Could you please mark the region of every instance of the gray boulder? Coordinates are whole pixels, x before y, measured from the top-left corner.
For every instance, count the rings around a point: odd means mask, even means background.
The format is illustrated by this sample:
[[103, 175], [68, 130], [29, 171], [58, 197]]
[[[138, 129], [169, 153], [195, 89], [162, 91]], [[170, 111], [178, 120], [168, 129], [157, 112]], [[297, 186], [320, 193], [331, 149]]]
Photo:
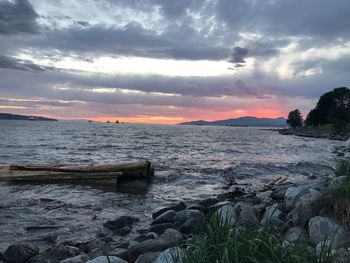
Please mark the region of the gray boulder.
[[128, 250], [124, 248], [114, 248], [109, 251], [108, 255], [113, 256], [120, 258], [124, 260], [127, 260], [128, 258]]
[[240, 202], [233, 207], [236, 216], [235, 220], [235, 224], [242, 225], [254, 223], [258, 223], [258, 212], [252, 205]]
[[12, 263], [21, 263], [28, 262], [32, 257], [36, 256], [39, 252], [38, 248], [33, 248], [27, 244], [16, 244], [7, 248], [4, 254], [4, 257], [7, 262]]
[[296, 225], [303, 227], [305, 227], [310, 219], [310, 218], [319, 214], [324, 205], [322, 194], [318, 191], [314, 189], [310, 189], [308, 193], [301, 196], [297, 202], [296, 202], [294, 207], [287, 217], [290, 220]]
[[154, 263], [160, 254], [162, 252], [150, 252], [143, 254], [137, 258], [136, 262], [134, 263]]
[[177, 247], [173, 247], [166, 250], [159, 255], [154, 263], [174, 263], [181, 262], [181, 258], [183, 257], [184, 253], [181, 249]]
[[233, 206], [234, 204], [233, 202], [229, 201], [222, 201], [224, 202], [219, 202], [209, 207], [208, 206], [208, 211], [206, 215], [209, 217], [213, 216], [220, 208], [226, 205], [230, 205]]
[[258, 214], [259, 214], [256, 208], [251, 204], [243, 203], [244, 202], [239, 202], [232, 207], [231, 205], [226, 205], [222, 207], [217, 211], [217, 215], [221, 218], [221, 221], [229, 224], [246, 225], [244, 224], [258, 223]]
[[218, 210], [216, 213], [217, 217], [218, 215], [222, 224], [223, 223], [234, 224], [236, 220], [237, 214], [236, 216], [236, 212], [231, 204], [227, 204], [229, 205], [225, 205], [218, 209]]
[[214, 198], [209, 198], [205, 199], [199, 202], [199, 205], [201, 205], [207, 208], [214, 205], [219, 202], [219, 200]]
[[119, 235], [125, 236], [131, 232], [131, 228], [134, 223], [139, 221], [139, 219], [134, 217], [128, 216], [122, 216], [114, 220], [108, 221], [103, 224], [104, 227], [110, 230], [111, 230]]
[[309, 191], [309, 187], [308, 187], [304, 185], [299, 185], [301, 186], [294, 187], [296, 186], [290, 187], [286, 190], [284, 201], [284, 206], [287, 211], [291, 211], [294, 207], [295, 204], [299, 198], [300, 197], [305, 194]]
[[339, 225], [333, 220], [329, 218], [317, 216], [310, 219], [308, 228], [309, 232], [309, 238], [312, 243], [316, 245], [327, 240], [330, 240], [332, 244], [332, 247], [340, 247], [348, 244], [349, 240], [348, 235], [349, 237], [349, 232], [343, 227]]
[[53, 246], [55, 247], [50, 248], [46, 251], [47, 257], [51, 259], [52, 260], [61, 260], [77, 256], [80, 252], [78, 248], [71, 246], [59, 245]]
[[289, 187], [286, 192], [284, 200], [284, 206], [287, 211], [291, 211], [294, 207], [295, 203], [298, 201], [301, 196], [310, 192], [310, 189], [316, 189], [323, 188], [321, 187], [325, 185], [323, 181], [316, 181], [314, 182], [297, 186]]
[[128, 263], [128, 262], [124, 260], [114, 256], [108, 256], [108, 259], [107, 256], [101, 256], [96, 258], [95, 258], [86, 262], [87, 263]]
[[204, 218], [203, 216], [196, 218], [192, 218], [188, 220], [179, 227], [178, 229], [181, 233], [186, 234], [193, 234], [199, 231], [202, 225]]
[[289, 244], [290, 243], [292, 243], [298, 240], [301, 236], [303, 232], [302, 228], [298, 227], [293, 227], [288, 230], [284, 237], [284, 241]]
[[174, 218], [174, 223], [176, 227], [180, 226], [188, 220], [192, 218], [194, 218], [203, 217], [204, 215], [203, 213], [197, 210], [184, 210], [177, 213]]
[[151, 232], [155, 233], [159, 235], [163, 234], [167, 229], [175, 229], [175, 227], [173, 223], [164, 223], [162, 224], [157, 224], [150, 227], [148, 231], [149, 233]]
[[279, 201], [283, 200], [286, 194], [287, 188], [288, 187], [282, 187], [276, 190], [271, 192], [270, 197], [271, 198], [274, 200], [278, 200]]
[[134, 239], [136, 240], [134, 241], [141, 242], [151, 239], [155, 239], [158, 238], [158, 234], [157, 234], [153, 232], [149, 232], [149, 233], [141, 235]]
[[260, 222], [260, 223], [264, 225], [268, 223], [270, 224], [277, 225], [283, 224], [283, 221], [279, 219], [282, 214], [282, 211], [278, 209], [279, 205], [278, 204], [274, 204], [274, 205], [267, 207], [263, 216]]
[[203, 213], [204, 214], [206, 214], [208, 212], [208, 208], [203, 206], [199, 204], [193, 204], [187, 207], [188, 210], [197, 210]]
[[162, 214], [170, 210], [172, 210], [176, 212], [182, 211], [182, 210], [186, 209], [186, 204], [182, 202], [179, 203], [172, 206], [163, 208], [157, 211], [152, 214], [152, 218], [154, 219], [161, 215]]
[[169, 245], [173, 245], [178, 244], [183, 241], [183, 237], [181, 233], [178, 231], [174, 229], [167, 229], [160, 237], [161, 240], [166, 241]]
[[177, 230], [173, 229], [167, 229], [160, 237], [159, 239], [153, 240], [149, 240], [135, 244], [130, 246], [128, 250], [128, 254], [129, 262], [135, 262], [139, 256], [148, 252], [151, 252], [162, 251], [166, 249], [176, 245], [182, 242], [183, 238], [181, 234]]
[[174, 210], [170, 210], [160, 215], [156, 218], [153, 220], [152, 225], [166, 223], [170, 223], [174, 222], [174, 218], [176, 214], [176, 212]]
[[79, 255], [74, 257], [63, 259], [65, 260], [60, 261], [60, 263], [85, 263], [88, 259], [89, 258], [85, 255]]

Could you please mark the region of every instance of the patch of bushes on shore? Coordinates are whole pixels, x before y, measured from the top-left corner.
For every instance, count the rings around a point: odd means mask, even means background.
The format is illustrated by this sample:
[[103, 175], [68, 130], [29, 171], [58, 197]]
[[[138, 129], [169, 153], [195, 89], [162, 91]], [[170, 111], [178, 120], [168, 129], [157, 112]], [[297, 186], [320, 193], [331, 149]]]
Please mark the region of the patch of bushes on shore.
[[218, 262], [227, 263], [231, 262], [238, 263], [318, 263], [329, 263], [333, 262], [334, 255], [330, 245], [326, 243], [318, 250], [309, 244], [308, 240], [302, 237], [295, 241], [290, 242], [286, 239], [283, 227], [275, 227], [268, 225], [263, 226], [256, 224], [251, 224], [248, 226], [236, 226], [229, 223], [229, 221], [223, 222], [219, 216], [213, 216], [203, 227], [200, 233], [196, 235], [184, 254], [181, 256], [175, 256], [175, 262], [180, 263], [209, 263]]

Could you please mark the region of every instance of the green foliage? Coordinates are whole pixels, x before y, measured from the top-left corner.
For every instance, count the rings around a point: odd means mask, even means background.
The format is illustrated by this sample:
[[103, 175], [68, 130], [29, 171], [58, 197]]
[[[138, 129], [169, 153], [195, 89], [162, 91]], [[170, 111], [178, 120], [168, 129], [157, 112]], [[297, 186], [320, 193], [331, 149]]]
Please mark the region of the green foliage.
[[294, 109], [296, 110], [291, 111], [288, 116], [287, 122], [292, 128], [301, 127], [303, 122], [303, 117], [302, 119], [301, 113], [299, 109]]
[[347, 160], [340, 160], [337, 165], [336, 170], [335, 172], [337, 177], [344, 176], [346, 176], [350, 178], [350, 162]]
[[346, 225], [350, 226], [350, 160], [341, 160], [338, 164], [336, 171], [336, 177], [342, 177], [342, 179], [335, 181], [332, 186], [332, 195], [334, 199], [334, 207], [335, 213], [339, 221]]
[[193, 242], [188, 248], [183, 259], [175, 262], [189, 263], [212, 263], [216, 262], [229, 263], [303, 263], [307, 262], [310, 263], [331, 263], [333, 258], [330, 247], [325, 245], [319, 253], [316, 253], [316, 249], [312, 247], [305, 240], [301, 239], [293, 243], [286, 243], [283, 237], [285, 233], [280, 229], [275, 227], [267, 226], [252, 225], [248, 227], [238, 227], [222, 221], [218, 216], [214, 216], [205, 226], [199, 235], [195, 236]]
[[317, 104], [315, 109], [311, 110], [306, 119], [305, 124], [308, 126], [317, 126], [330, 123], [334, 123], [337, 129], [344, 127], [344, 123], [350, 122], [350, 89], [343, 87], [340, 88], [336, 88], [332, 91], [326, 93], [321, 96]]

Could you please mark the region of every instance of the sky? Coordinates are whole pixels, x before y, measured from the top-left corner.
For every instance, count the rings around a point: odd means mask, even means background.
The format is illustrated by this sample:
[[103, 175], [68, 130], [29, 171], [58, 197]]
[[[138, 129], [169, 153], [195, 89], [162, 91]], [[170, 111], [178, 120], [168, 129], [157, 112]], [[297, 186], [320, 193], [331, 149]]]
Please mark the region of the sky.
[[271, 117], [287, 116], [289, 111], [299, 108], [304, 116], [314, 107], [320, 95], [336, 87], [349, 86], [350, 78], [350, 0], [344, 0], [115, 0], [0, 0], [0, 112], [52, 117], [62, 119], [88, 119], [100, 121], [115, 120], [131, 122], [171, 124], [198, 119], [215, 120], [244, 116]]

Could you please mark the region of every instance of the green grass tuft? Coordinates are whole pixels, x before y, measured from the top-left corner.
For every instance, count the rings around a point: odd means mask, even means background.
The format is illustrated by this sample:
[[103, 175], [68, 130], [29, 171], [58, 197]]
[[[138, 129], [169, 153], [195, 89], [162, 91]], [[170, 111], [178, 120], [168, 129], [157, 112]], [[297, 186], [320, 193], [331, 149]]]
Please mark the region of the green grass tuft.
[[344, 178], [342, 180], [336, 179], [337, 180], [332, 186], [332, 196], [334, 200], [334, 206], [333, 204], [335, 214], [338, 220], [343, 224], [350, 227], [350, 160], [341, 160], [338, 164], [336, 171], [336, 176]]
[[194, 237], [192, 243], [188, 246], [184, 257], [175, 261], [179, 263], [243, 263], [320, 263], [328, 263], [332, 262], [332, 252], [330, 248], [326, 246], [318, 253], [308, 242], [303, 239], [298, 240], [294, 243], [288, 243], [283, 239], [284, 234], [282, 230], [278, 228], [269, 226], [250, 225], [249, 227], [239, 227], [224, 222], [217, 216], [213, 216], [205, 225], [200, 233]]

